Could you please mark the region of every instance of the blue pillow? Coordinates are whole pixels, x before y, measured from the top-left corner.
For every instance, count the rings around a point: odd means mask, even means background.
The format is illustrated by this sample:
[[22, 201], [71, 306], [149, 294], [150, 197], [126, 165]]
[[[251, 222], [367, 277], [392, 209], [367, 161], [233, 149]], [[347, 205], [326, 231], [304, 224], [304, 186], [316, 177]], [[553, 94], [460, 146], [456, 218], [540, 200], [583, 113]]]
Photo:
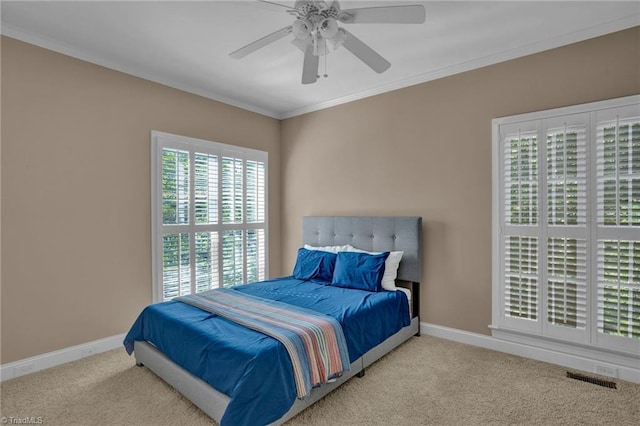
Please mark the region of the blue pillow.
[[333, 277], [331, 285], [348, 288], [377, 292], [382, 290], [381, 283], [385, 268], [385, 261], [389, 255], [389, 251], [381, 254], [371, 255], [365, 253], [349, 252], [338, 252]]
[[293, 273], [294, 278], [305, 280], [312, 280], [331, 283], [336, 259], [336, 254], [317, 250], [308, 250], [300, 247]]

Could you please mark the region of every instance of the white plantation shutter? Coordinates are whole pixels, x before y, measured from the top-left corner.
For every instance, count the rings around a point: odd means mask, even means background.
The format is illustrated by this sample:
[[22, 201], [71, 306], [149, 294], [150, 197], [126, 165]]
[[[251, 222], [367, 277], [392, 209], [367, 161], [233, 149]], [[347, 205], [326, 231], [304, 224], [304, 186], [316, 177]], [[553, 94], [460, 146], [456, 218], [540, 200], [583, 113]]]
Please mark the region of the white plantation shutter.
[[537, 126], [528, 124], [523, 125], [519, 123], [501, 128], [501, 159], [503, 171], [502, 200], [503, 225], [502, 246], [502, 285], [503, 291], [501, 303], [502, 321], [510, 327], [536, 332], [540, 327], [540, 287], [539, 236], [540, 203], [539, 138]]
[[505, 137], [503, 150], [505, 166], [504, 187], [506, 201], [504, 205], [506, 223], [510, 225], [537, 225], [539, 208], [538, 203], [538, 131], [518, 128]]
[[629, 344], [630, 338], [640, 342], [640, 106], [632, 106], [599, 111], [595, 116], [597, 146], [596, 150], [597, 188], [597, 294], [597, 327], [596, 340], [602, 345], [621, 345], [633, 351], [634, 346]]
[[[195, 265], [196, 273], [195, 278], [196, 292], [205, 291], [219, 286], [220, 278], [218, 265], [219, 261], [218, 256], [216, 256], [219, 245], [219, 233], [215, 231], [211, 232], [195, 232]], [[191, 293], [190, 288], [187, 294]]]
[[547, 252], [547, 322], [552, 325], [584, 330], [587, 323], [587, 295], [588, 291], [587, 274], [587, 243], [585, 239], [563, 238], [549, 238]]
[[632, 354], [640, 354], [640, 107], [639, 98], [622, 106], [601, 103], [591, 109], [586, 106], [523, 115], [494, 121], [498, 173], [495, 181], [498, 206], [494, 220], [497, 234], [494, 247], [497, 282], [494, 297], [494, 330], [534, 336]]
[[266, 279], [266, 270], [265, 266], [266, 256], [266, 234], [264, 229], [252, 229], [247, 230], [246, 239], [246, 257], [247, 261], [246, 272], [246, 281], [249, 282], [261, 281]]
[[246, 161], [246, 199], [247, 223], [255, 223], [264, 222], [265, 216], [265, 165], [263, 162], [255, 161]]
[[538, 306], [539, 292], [538, 239], [534, 237], [508, 236], [505, 242], [506, 263], [505, 280], [505, 316], [524, 319], [535, 321], [538, 319]]
[[230, 286], [243, 283], [244, 279], [243, 273], [244, 269], [243, 257], [244, 253], [243, 234], [242, 230], [228, 230], [222, 232], [222, 278], [223, 286]]
[[[562, 118], [563, 123], [561, 127], [547, 129], [547, 159], [546, 163], [547, 175], [547, 223], [552, 226], [574, 225], [585, 226], [587, 213], [586, 196], [587, 183], [586, 176], [586, 129], [588, 117], [583, 115], [571, 117], [576, 120], [582, 123], [575, 125], [567, 125], [568, 116]], [[552, 125], [554, 120], [547, 120], [547, 126]]]
[[224, 156], [221, 163], [222, 171], [222, 183], [221, 187], [222, 199], [222, 222], [226, 224], [235, 224], [243, 222], [243, 208], [244, 204], [243, 189], [244, 188], [243, 179], [244, 161], [240, 158], [235, 158], [231, 156]]
[[162, 175], [162, 202], [163, 224], [184, 224], [188, 223], [189, 208], [189, 182], [190, 178], [189, 167], [189, 151], [167, 148], [162, 150], [163, 177]]
[[162, 236], [162, 279], [163, 283], [162, 292], [164, 300], [191, 293], [191, 269], [190, 242], [188, 233], [167, 233]]
[[640, 241], [603, 240], [598, 242], [598, 332], [607, 335], [640, 339]]
[[546, 307], [546, 320], [543, 326], [543, 335], [580, 343], [588, 342], [587, 316], [588, 312], [588, 265], [587, 261], [589, 253], [587, 218], [588, 220], [587, 137], [589, 125], [589, 114], [574, 114], [543, 120], [542, 125], [546, 141], [545, 181], [546, 195], [546, 225], [541, 231], [546, 235], [545, 266], [544, 272]]
[[267, 274], [266, 183], [267, 156], [265, 152], [156, 132], [152, 132], [152, 204], [154, 301], [161, 301], [190, 293], [266, 279]]
[[195, 224], [218, 224], [219, 184], [218, 176], [219, 170], [219, 157], [215, 155], [195, 152], [194, 157], [194, 197], [195, 219]]

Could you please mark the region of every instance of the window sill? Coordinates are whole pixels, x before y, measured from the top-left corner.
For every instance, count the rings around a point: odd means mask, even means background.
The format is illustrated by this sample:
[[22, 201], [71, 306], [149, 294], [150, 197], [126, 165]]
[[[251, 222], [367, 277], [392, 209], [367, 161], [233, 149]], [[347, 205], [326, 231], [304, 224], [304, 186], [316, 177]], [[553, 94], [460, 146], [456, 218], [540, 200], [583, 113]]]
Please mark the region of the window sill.
[[[493, 338], [503, 341], [509, 342], [527, 347], [532, 351], [546, 352], [548, 356], [546, 361], [562, 365], [567, 365], [560, 360], [567, 358], [589, 363], [593, 368], [576, 367], [584, 370], [606, 375], [596, 367], [609, 367], [631, 369], [640, 377], [640, 355], [598, 347], [565, 342], [546, 337], [530, 335], [514, 330], [489, 326]], [[609, 376], [625, 378], [616, 374]]]

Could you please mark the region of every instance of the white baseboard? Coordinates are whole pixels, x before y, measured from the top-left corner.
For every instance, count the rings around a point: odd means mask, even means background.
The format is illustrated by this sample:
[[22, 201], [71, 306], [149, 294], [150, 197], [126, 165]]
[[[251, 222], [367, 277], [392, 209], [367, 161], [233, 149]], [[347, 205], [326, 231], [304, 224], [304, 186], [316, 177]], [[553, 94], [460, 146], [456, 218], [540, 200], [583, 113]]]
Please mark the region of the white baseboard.
[[480, 347], [536, 360], [597, 374], [606, 375], [596, 369], [602, 367], [613, 368], [616, 373], [613, 377], [634, 383], [640, 383], [640, 361], [636, 367], [625, 363], [618, 363], [612, 358], [597, 359], [577, 353], [568, 353], [540, 347], [498, 339], [492, 336], [478, 334], [428, 323], [421, 322], [420, 327], [421, 333], [432, 336]]
[[[420, 322], [420, 332], [424, 334], [475, 346], [533, 359], [596, 374], [596, 366], [604, 365], [615, 368], [618, 374], [614, 377], [634, 383], [640, 383], [640, 363], [637, 368], [607, 359], [596, 359], [578, 354], [570, 354], [524, 344], [507, 341], [493, 337], [428, 323]], [[5, 364], [0, 366], [0, 382], [27, 374], [60, 365], [86, 357], [121, 347], [126, 334], [120, 334], [79, 345]]]
[[21, 360], [1, 365], [0, 368], [0, 381], [3, 381], [70, 362], [89, 356], [115, 349], [122, 346], [125, 334], [121, 334], [109, 337], [51, 352], [35, 356]]

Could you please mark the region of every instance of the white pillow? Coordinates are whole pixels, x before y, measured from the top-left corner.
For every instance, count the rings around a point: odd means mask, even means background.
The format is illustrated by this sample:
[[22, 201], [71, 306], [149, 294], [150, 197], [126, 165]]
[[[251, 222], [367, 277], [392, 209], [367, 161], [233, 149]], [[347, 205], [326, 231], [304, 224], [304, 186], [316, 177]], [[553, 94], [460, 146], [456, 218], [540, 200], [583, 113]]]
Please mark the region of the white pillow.
[[349, 251], [349, 247], [352, 247], [349, 245], [331, 246], [317, 247], [306, 244], [305, 243], [304, 248], [308, 250], [316, 250], [334, 253], [337, 253], [341, 251]]
[[[391, 251], [385, 262], [385, 269], [381, 284], [382, 288], [386, 290], [394, 291], [398, 288], [395, 285], [395, 280], [397, 276], [397, 271], [404, 252], [402, 251]], [[348, 251], [354, 252], [365, 253], [374, 255], [383, 253], [381, 252], [371, 252], [356, 248], [348, 244]]]

